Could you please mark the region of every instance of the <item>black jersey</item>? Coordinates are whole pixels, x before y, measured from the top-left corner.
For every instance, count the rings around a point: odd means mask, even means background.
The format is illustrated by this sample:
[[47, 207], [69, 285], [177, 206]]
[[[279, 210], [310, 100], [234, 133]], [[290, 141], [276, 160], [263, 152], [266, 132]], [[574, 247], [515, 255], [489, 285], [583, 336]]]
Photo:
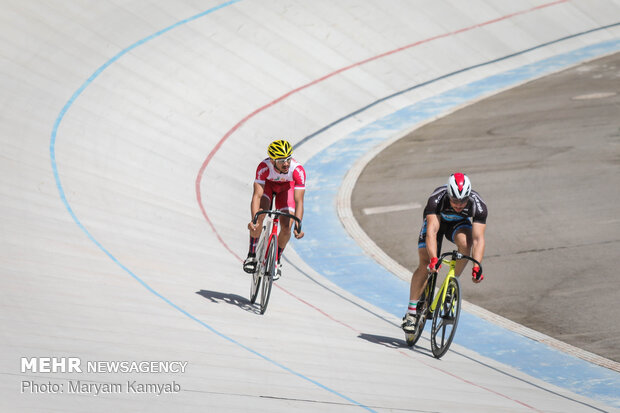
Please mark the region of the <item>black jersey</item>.
[[451, 207], [446, 185], [435, 188], [428, 201], [423, 213], [424, 218], [430, 214], [436, 214], [442, 221], [457, 221], [465, 219], [472, 218], [473, 222], [485, 224], [487, 217], [487, 206], [477, 192], [472, 190], [470, 194], [469, 199], [463, 211], [457, 212]]

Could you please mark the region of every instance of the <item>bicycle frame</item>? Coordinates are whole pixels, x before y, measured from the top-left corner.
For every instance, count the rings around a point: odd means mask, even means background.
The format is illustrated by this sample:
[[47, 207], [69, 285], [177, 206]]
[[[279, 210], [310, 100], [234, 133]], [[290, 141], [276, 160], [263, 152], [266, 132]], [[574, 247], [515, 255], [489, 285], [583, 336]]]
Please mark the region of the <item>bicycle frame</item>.
[[439, 302], [444, 302], [446, 295], [447, 291], [447, 287], [449, 283], [451, 278], [456, 278], [455, 272], [456, 262], [455, 260], [450, 260], [444, 259], [441, 261], [449, 266], [449, 270], [437, 294], [435, 294], [433, 301], [429, 309], [433, 312], [436, 308]]
[[[271, 217], [271, 224], [270, 233], [266, 243], [264, 253], [260, 250], [262, 258], [262, 264], [265, 265], [267, 259], [269, 248], [275, 240], [276, 244], [278, 241], [278, 237], [279, 217], [282, 216], [288, 217], [293, 219], [296, 221], [297, 231], [300, 232], [301, 230], [301, 223], [299, 219], [295, 216], [291, 214], [278, 211], [274, 210], [265, 210], [257, 212], [257, 213], [252, 221], [257, 224], [258, 218], [261, 214], [267, 214], [267, 219]], [[269, 221], [266, 226], [266, 228], [269, 224]], [[263, 235], [261, 232], [261, 238]]]
[[[274, 241], [277, 245], [278, 239], [278, 233], [279, 219], [276, 215], [271, 221], [267, 223], [267, 227], [272, 227], [268, 236], [267, 235], [264, 251], [261, 251], [261, 266], [264, 270], [267, 266], [267, 261], [269, 249]], [[264, 277], [264, 272], [260, 275]]]

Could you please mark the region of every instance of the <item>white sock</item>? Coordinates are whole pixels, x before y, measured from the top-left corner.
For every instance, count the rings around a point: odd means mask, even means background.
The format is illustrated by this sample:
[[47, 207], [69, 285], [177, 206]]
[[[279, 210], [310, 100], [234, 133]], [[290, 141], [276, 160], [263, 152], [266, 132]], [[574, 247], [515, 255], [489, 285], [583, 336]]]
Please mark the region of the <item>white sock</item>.
[[409, 301], [409, 303], [407, 313], [410, 314], [416, 314], [417, 302], [419, 301], [415, 300], [417, 301]]

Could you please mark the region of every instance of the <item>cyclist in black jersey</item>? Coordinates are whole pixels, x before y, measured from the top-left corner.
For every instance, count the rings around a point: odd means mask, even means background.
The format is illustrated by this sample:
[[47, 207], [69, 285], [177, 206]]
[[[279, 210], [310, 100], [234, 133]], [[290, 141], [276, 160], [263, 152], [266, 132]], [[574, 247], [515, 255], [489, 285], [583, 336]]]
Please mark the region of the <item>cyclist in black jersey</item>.
[[[443, 237], [454, 243], [460, 253], [471, 256], [481, 263], [484, 254], [485, 242], [484, 234], [486, 226], [487, 212], [487, 206], [477, 192], [471, 189], [471, 182], [465, 174], [455, 173], [450, 176], [447, 185], [436, 188], [429, 198], [423, 213], [423, 222], [418, 241], [419, 264], [412, 276], [410, 288], [410, 299], [407, 312], [403, 320], [402, 329], [409, 334], [415, 331], [417, 303], [425, 286], [427, 271], [439, 269], [438, 257], [440, 254]], [[474, 266], [472, 270], [472, 281], [479, 284], [484, 278], [479, 266]], [[456, 265], [455, 272], [457, 276], [461, 274], [468, 260], [459, 260]]]

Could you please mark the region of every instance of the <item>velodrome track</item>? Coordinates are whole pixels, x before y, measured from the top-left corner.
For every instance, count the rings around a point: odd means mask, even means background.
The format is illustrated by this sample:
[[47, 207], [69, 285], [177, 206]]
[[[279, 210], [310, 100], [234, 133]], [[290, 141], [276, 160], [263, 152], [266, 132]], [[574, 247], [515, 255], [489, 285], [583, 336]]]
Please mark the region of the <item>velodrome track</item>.
[[[387, 8], [384, 2], [242, 2], [208, 2], [74, 3], [2, 3], [2, 208], [2, 332], [1, 407], [3, 411], [196, 411], [292, 411], [615, 411], [620, 407], [617, 372], [568, 356], [559, 359], [572, 371], [588, 371], [582, 381], [568, 383], [557, 377], [544, 377], [544, 360], [540, 363], [542, 375], [496, 360], [488, 349], [456, 345], [441, 361], [404, 347], [398, 323], [406, 301], [399, 298], [392, 309], [371, 293], [403, 284], [397, 277], [376, 286], [369, 267], [354, 267], [364, 256], [337, 257], [331, 262], [311, 254], [327, 239], [342, 247], [354, 244], [324, 210], [335, 206], [341, 172], [333, 166], [357, 149], [363, 157], [369, 144], [382, 145], [429, 118], [399, 124], [390, 116], [433, 97], [446, 96], [456, 105], [467, 105], [466, 95], [452, 96], [448, 92], [563, 55], [572, 57], [529, 74], [534, 77], [618, 50], [620, 3], [607, 1], [437, 3], [433, 1], [401, 2]], [[306, 237], [287, 250], [285, 274], [274, 290], [268, 313], [260, 317], [247, 301], [248, 280], [239, 267], [247, 248], [248, 205], [253, 172], [271, 138], [285, 136], [297, 144], [296, 157], [309, 168]], [[21, 372], [21, 357], [76, 357], [86, 361], [188, 361], [185, 373], [43, 373]], [[183, 390], [173, 394], [131, 393], [127, 381], [141, 383], [177, 383]], [[70, 393], [70, 382], [85, 384], [121, 384], [123, 391]], [[469, 97], [476, 100], [529, 79], [511, 77], [517, 83], [498, 83]], [[60, 385], [62, 394], [34, 393], [31, 385]], [[487, 324], [468, 315], [470, 328]], [[506, 342], [502, 352], [522, 351]], [[528, 361], [529, 351], [515, 357]]]

